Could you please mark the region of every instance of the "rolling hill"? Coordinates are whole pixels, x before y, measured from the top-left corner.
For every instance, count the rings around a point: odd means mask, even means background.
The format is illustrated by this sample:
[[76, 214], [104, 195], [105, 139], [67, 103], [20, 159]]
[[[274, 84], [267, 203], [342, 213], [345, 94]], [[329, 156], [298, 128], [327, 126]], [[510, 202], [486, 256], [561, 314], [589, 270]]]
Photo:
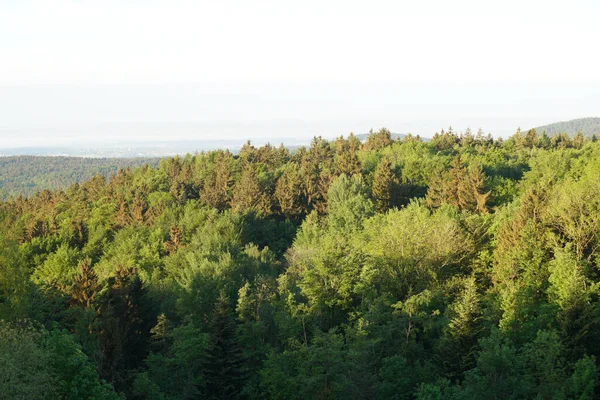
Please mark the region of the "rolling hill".
[[575, 119], [567, 121], [563, 121], [537, 127], [534, 129], [539, 133], [545, 132], [550, 136], [552, 136], [561, 133], [566, 133], [572, 136], [580, 132], [586, 137], [590, 137], [594, 135], [600, 136], [600, 118], [596, 117], [592, 117], [590, 118], [585, 118]]
[[5, 199], [10, 196], [23, 195], [27, 196], [44, 189], [55, 190], [65, 189], [74, 183], [88, 180], [98, 174], [108, 177], [117, 172], [120, 168], [137, 167], [147, 164], [154, 166], [158, 165], [160, 158], [96, 158], [41, 156], [9, 156], [0, 158], [0, 199]]

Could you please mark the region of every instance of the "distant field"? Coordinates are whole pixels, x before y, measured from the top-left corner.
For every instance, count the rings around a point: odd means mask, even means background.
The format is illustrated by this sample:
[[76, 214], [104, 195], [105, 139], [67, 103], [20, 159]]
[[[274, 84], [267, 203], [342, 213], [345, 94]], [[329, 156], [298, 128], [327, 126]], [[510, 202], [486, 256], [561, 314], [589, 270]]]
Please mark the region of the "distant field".
[[98, 158], [39, 156], [10, 156], [8, 157], [0, 157], [0, 198], [5, 199], [11, 196], [23, 195], [27, 196], [44, 189], [57, 190], [66, 188], [76, 182], [81, 182], [89, 179], [96, 175], [100, 174], [107, 177], [117, 172], [120, 168], [137, 167], [147, 164], [154, 166], [158, 165], [160, 158]]

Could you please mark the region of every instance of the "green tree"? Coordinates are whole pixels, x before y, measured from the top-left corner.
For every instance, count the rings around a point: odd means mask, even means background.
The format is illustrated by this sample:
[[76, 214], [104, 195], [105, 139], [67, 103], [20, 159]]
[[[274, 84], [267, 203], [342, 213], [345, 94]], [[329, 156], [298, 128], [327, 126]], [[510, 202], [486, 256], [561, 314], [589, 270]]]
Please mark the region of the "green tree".
[[239, 212], [254, 211], [266, 215], [270, 213], [270, 200], [259, 180], [253, 165], [248, 165], [244, 167], [240, 180], [236, 184], [233, 191], [233, 197], [231, 203], [232, 210]]
[[393, 142], [391, 132], [385, 128], [381, 128], [379, 131], [375, 132], [371, 129], [368, 134], [365, 142], [362, 149], [369, 151], [375, 150], [379, 150], [392, 144]]
[[290, 163], [285, 170], [277, 182], [274, 195], [278, 202], [281, 213], [286, 216], [291, 218], [295, 218], [301, 215], [304, 210], [302, 197], [301, 178], [300, 169], [296, 163]]
[[390, 161], [385, 157], [378, 165], [374, 172], [372, 191], [374, 201], [377, 211], [381, 213], [385, 212], [391, 208], [393, 203], [393, 193], [395, 177], [391, 167]]
[[150, 316], [145, 297], [146, 291], [136, 271], [128, 268], [118, 268], [112, 277], [108, 278], [107, 289], [102, 298], [98, 300], [99, 304], [98, 360], [101, 376], [114, 384], [119, 391], [125, 389], [129, 378], [128, 371], [138, 367], [147, 354], [152, 319]]
[[200, 196], [205, 203], [219, 210], [225, 209], [228, 205], [231, 199], [231, 191], [233, 187], [232, 169], [233, 159], [229, 151], [216, 151], [213, 156], [214, 162], [212, 170], [206, 176]]
[[238, 341], [235, 319], [227, 296], [222, 292], [216, 304], [210, 327], [209, 340], [210, 345], [204, 363], [204, 373], [206, 382], [204, 390], [205, 398], [214, 399], [240, 399], [245, 379], [243, 353]]

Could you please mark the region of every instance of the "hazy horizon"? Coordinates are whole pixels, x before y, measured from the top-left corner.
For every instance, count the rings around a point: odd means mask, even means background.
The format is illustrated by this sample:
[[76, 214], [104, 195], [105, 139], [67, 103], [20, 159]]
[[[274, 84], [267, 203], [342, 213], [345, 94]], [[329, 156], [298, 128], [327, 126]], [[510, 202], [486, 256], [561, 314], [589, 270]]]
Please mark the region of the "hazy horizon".
[[339, 1], [294, 3], [267, 1], [248, 2], [233, 0], [225, 2], [108, 0], [99, 4], [94, 2], [32, 0], [0, 4], [0, 148], [39, 146], [117, 145], [132, 142], [195, 140], [276, 141], [289, 138], [305, 141], [318, 134], [327, 138], [386, 127], [396, 133], [411, 133], [429, 137], [442, 128], [482, 130], [503, 138], [521, 129], [577, 118], [600, 116], [600, 77], [595, 70], [599, 60], [593, 41], [600, 36], [600, 27], [595, 21], [600, 5], [586, 0], [570, 2], [512, 1], [487, 5], [474, 1], [443, 2]]
[[90, 146], [148, 142], [230, 140], [242, 142], [246, 140], [274, 142], [296, 140], [302, 143], [316, 135], [331, 138], [353, 132], [358, 134], [385, 127], [396, 133], [411, 133], [430, 138], [435, 132], [450, 126], [457, 131], [481, 129], [497, 137], [507, 137], [519, 127], [525, 129], [563, 120], [596, 116], [599, 88], [587, 85], [495, 84], [442, 85], [406, 84], [266, 85], [167, 84], [153, 85], [57, 85], [4, 86], [0, 92], [0, 148], [30, 147], [34, 142], [37, 146]]

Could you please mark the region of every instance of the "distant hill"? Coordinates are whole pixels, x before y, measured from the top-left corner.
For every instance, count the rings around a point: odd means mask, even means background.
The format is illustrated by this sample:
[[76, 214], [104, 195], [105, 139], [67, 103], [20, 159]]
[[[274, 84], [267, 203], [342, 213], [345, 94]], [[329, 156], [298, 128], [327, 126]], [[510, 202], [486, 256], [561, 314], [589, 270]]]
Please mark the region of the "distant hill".
[[561, 133], [566, 133], [572, 136], [580, 132], [586, 137], [590, 137], [595, 134], [600, 137], [600, 118], [596, 117], [587, 118], [575, 119], [567, 121], [558, 122], [543, 126], [535, 127], [535, 130], [539, 133], [546, 132], [547, 135], [552, 136]]
[[58, 190], [67, 188], [74, 183], [86, 181], [98, 174], [108, 177], [117, 172], [120, 168], [137, 167], [147, 164], [154, 166], [158, 165], [160, 158], [95, 158], [48, 156], [9, 156], [0, 158], [0, 199], [5, 199], [10, 196], [16, 196], [20, 195], [29, 196], [42, 189]]

